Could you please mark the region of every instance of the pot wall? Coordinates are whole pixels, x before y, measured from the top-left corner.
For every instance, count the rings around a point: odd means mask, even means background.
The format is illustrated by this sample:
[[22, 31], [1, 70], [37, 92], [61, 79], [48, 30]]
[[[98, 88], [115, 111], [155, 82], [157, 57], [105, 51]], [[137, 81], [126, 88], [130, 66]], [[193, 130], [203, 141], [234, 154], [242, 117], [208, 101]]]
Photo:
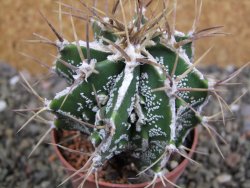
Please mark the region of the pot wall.
[[[175, 183], [182, 174], [189, 162], [187, 159], [184, 159], [175, 169], [167, 174], [166, 177], [170, 181]], [[115, 184], [104, 182], [99, 182], [99, 188], [143, 188], [148, 185], [148, 182], [143, 183], [139, 184]], [[67, 170], [69, 176], [73, 174], [76, 170], [65, 160], [57, 146], [54, 145], [54, 148], [62, 164]], [[198, 131], [196, 127], [194, 130], [194, 138], [193, 143], [191, 148], [191, 152], [189, 152], [188, 157], [192, 158], [193, 152], [196, 148], [198, 140]], [[71, 179], [73, 187], [78, 188], [78, 187], [82, 180], [81, 178], [84, 174], [78, 174]], [[94, 179], [89, 177], [85, 183], [83, 188], [96, 188], [96, 184], [94, 180]], [[56, 130], [52, 130], [52, 143], [57, 143], [57, 134]], [[160, 179], [157, 179], [157, 181], [155, 185], [155, 188], [162, 188], [164, 187]], [[169, 184], [164, 188], [173, 188], [173, 186]]]

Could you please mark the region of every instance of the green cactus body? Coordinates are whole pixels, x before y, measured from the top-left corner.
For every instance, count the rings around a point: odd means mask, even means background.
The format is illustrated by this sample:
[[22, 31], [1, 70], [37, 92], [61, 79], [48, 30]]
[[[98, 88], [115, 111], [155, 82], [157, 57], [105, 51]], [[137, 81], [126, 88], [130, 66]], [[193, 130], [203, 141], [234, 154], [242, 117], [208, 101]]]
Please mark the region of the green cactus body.
[[[114, 25], [113, 31], [120, 27], [116, 22], [104, 17], [102, 22], [108, 19], [108, 27], [96, 21], [92, 21], [95, 41], [90, 44], [90, 59], [82, 61], [78, 52], [76, 42], [65, 44], [59, 51], [58, 57], [76, 68], [74, 69], [69, 68], [59, 60], [56, 61], [55, 68], [58, 74], [67, 80], [70, 86], [56, 95], [49, 105], [49, 110], [57, 116], [55, 124], [58, 129], [77, 130], [89, 134], [94, 147], [99, 148], [92, 160], [95, 169], [99, 167], [114, 156], [124, 152], [128, 152], [137, 159], [136, 164], [139, 170], [147, 169], [155, 174], [165, 172], [166, 164], [172, 152], [180, 147], [188, 132], [201, 122], [200, 112], [208, 97], [208, 82], [201, 73], [194, 67], [182, 79], [182, 75], [192, 67], [194, 52], [192, 41], [177, 48], [174, 44], [190, 37], [177, 32], [166, 41], [168, 37], [167, 33], [156, 29], [154, 33], [150, 35], [146, 32], [147, 24], [150, 20], [143, 17], [141, 26], [144, 30], [140, 31], [137, 15], [134, 20], [128, 24], [128, 32], [120, 31], [120, 35], [110, 30], [110, 25]], [[87, 48], [85, 42], [80, 42], [80, 47], [84, 56], [87, 56]], [[148, 42], [143, 43], [144, 38], [149, 38]], [[131, 41], [128, 40], [124, 33], [128, 34]], [[150, 30], [153, 24], [149, 24]], [[92, 124], [93, 127], [86, 126]], [[141, 40], [136, 39], [140, 36]]]
[[127, 62], [124, 71], [119, 75], [113, 88], [112, 93], [106, 107], [106, 112], [104, 120], [109, 128], [110, 132], [109, 133], [108, 140], [101, 149], [100, 155], [102, 164], [106, 160], [110, 159], [114, 154], [118, 154], [123, 151], [128, 147], [130, 127], [129, 126], [128, 119], [133, 109], [135, 103], [135, 99], [138, 88], [140, 67], [137, 65], [129, 65], [134, 62]]
[[[142, 166], [146, 168], [159, 159], [163, 154], [167, 145], [170, 144], [171, 136], [171, 130], [170, 125], [173, 119], [172, 115], [176, 114], [171, 112], [171, 106], [176, 104], [171, 104], [169, 99], [166, 95], [165, 91], [153, 92], [152, 89], [156, 88], [163, 87], [166, 79], [162, 74], [162, 72], [159, 72], [155, 66], [149, 65], [143, 65], [141, 69], [141, 73], [140, 94], [144, 100], [146, 104], [142, 106], [144, 116], [145, 114], [145, 121], [147, 122], [138, 129], [145, 130], [141, 137], [147, 133], [145, 140], [141, 143], [145, 144], [146, 139], [148, 138], [147, 142], [147, 147], [143, 153], [142, 151]], [[161, 170], [161, 161], [160, 161], [151, 168], [157, 172]], [[149, 79], [153, 77], [155, 79]]]
[[[78, 84], [67, 88], [61, 92], [57, 94], [55, 98], [51, 101], [50, 105], [50, 109], [57, 114], [63, 115], [67, 115], [73, 116], [83, 121], [93, 124], [95, 123], [95, 117], [96, 113], [99, 109], [97, 104], [96, 97], [94, 91], [95, 87], [97, 97], [102, 95], [107, 96], [115, 82], [117, 75], [123, 70], [124, 64], [120, 62], [112, 62], [108, 60], [104, 60], [106, 61], [97, 62], [95, 68], [99, 73], [97, 74], [93, 74], [89, 77], [87, 81], [83, 80]], [[57, 124], [58, 128], [64, 128], [69, 127], [66, 129], [75, 129], [75, 124], [69, 120], [67, 121], [71, 123], [67, 123]], [[82, 125], [78, 125], [77, 127], [82, 127]], [[68, 99], [64, 100], [66, 96]], [[61, 124], [64, 127], [60, 127]], [[103, 103], [105, 104], [105, 100]], [[69, 119], [68, 117], [65, 118]]]
[[[71, 43], [63, 47], [59, 52], [59, 56], [58, 58], [72, 65], [77, 67], [81, 65], [82, 61], [81, 59], [75, 43]], [[62, 64], [58, 59], [55, 64], [55, 69], [59, 75], [63, 77], [71, 84], [74, 82], [74, 77], [72, 76], [76, 74], [75, 71]], [[106, 60], [108, 55], [110, 55], [111, 54], [106, 51], [102, 51], [99, 49], [95, 49], [90, 47], [90, 58], [92, 59], [96, 59], [97, 63], [98, 62]], [[81, 50], [84, 56], [86, 57], [87, 55], [87, 49], [86, 45], [81, 45]]]

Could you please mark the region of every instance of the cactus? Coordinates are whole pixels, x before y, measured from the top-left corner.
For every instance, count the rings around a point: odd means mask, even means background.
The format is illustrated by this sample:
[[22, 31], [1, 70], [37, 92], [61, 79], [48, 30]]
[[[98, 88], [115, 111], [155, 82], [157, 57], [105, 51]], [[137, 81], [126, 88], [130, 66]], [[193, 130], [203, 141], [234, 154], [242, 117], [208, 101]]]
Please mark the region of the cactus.
[[[167, 161], [171, 154], [181, 146], [188, 132], [203, 120], [199, 113], [208, 97], [208, 81], [193, 65], [193, 54], [192, 41], [176, 48], [177, 43], [191, 38], [192, 34], [186, 35], [176, 31], [169, 37], [167, 31], [158, 31], [158, 26], [154, 26], [164, 17], [165, 11], [153, 20], [147, 20], [145, 14], [141, 13], [144, 23], [137, 16], [129, 24], [125, 25], [111, 17], [98, 18], [91, 20], [96, 41], [92, 42], [77, 41], [73, 42], [61, 42], [58, 58], [55, 64], [55, 70], [61, 77], [67, 80], [70, 86], [60, 92], [47, 104], [48, 109], [56, 115], [55, 125], [57, 129], [78, 130], [89, 135], [92, 143], [98, 149], [91, 159], [92, 164], [91, 173], [101, 167], [104, 162], [123, 152], [130, 151], [132, 156], [141, 159], [136, 165], [139, 170], [146, 170], [152, 174], [159, 174], [165, 170]], [[129, 32], [127, 36], [123, 34], [115, 34], [115, 32]], [[80, 57], [87, 57], [88, 52], [90, 56], [86, 60]]]
[[113, 14], [102, 17], [96, 13], [97, 9], [89, 7], [82, 1], [81, 2], [92, 14], [90, 21], [94, 35], [94, 42], [76, 40], [75, 42], [69, 42], [59, 35], [50, 23], [46, 20], [59, 39], [56, 44], [58, 48], [58, 55], [54, 67], [56, 73], [68, 82], [69, 86], [55, 95], [54, 99], [45, 101], [45, 109], [55, 115], [54, 125], [56, 129], [77, 130], [88, 135], [93, 145], [96, 149], [89, 161], [91, 165], [88, 174], [94, 173], [108, 160], [123, 152], [128, 152], [135, 158], [141, 159], [135, 161], [137, 169], [151, 175], [155, 179], [165, 173], [168, 160], [173, 152], [181, 152], [181, 148], [186, 135], [198, 124], [206, 124], [207, 119], [201, 115], [202, 107], [207, 103], [210, 93], [216, 92], [213, 86], [195, 66], [201, 61], [208, 51], [198, 60], [194, 62], [194, 48], [193, 41], [202, 37], [216, 35], [219, 27], [215, 27], [197, 32], [186, 34], [162, 26], [167, 22], [165, 18], [167, 11], [165, 10], [154, 18], [148, 19], [145, 14], [146, 7], [143, 7], [142, 1], [138, 1], [134, 19], [127, 23], [121, 0], [119, 1], [123, 15], [123, 21], [117, 20]]

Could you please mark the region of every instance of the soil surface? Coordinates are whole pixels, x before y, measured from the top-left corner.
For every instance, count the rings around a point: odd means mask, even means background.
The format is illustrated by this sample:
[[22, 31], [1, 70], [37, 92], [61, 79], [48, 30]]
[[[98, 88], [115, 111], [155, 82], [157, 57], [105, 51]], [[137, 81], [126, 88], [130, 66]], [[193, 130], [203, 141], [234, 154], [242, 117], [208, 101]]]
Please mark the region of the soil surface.
[[[22, 188], [48, 188], [57, 187], [67, 176], [63, 168], [58, 160], [52, 147], [48, 144], [50, 141], [49, 135], [45, 140], [32, 155], [29, 159], [28, 157], [32, 148], [49, 128], [41, 119], [31, 122], [21, 131], [17, 134], [18, 128], [34, 114], [29, 111], [21, 114], [12, 111], [13, 109], [42, 107], [35, 97], [25, 89], [24, 83], [20, 77], [14, 69], [5, 64], [0, 63], [0, 140], [0, 188], [11, 188], [15, 187]], [[194, 154], [194, 159], [201, 165], [190, 164], [177, 183], [180, 187], [187, 188], [250, 188], [250, 95], [249, 92], [237, 103], [232, 106], [233, 114], [229, 113], [224, 110], [226, 118], [226, 125], [224, 126], [221, 120], [210, 123], [225, 140], [227, 144], [216, 138], [218, 144], [224, 156], [224, 160], [217, 150], [213, 141], [205, 128], [200, 127], [199, 141], [197, 150], [209, 155]], [[49, 99], [52, 98], [53, 94], [65, 87], [65, 83], [59, 82], [57, 76], [47, 80], [31, 77], [28, 73], [22, 72], [30, 83], [35, 84], [34, 87], [40, 95]], [[229, 103], [242, 94], [242, 92], [250, 90], [250, 68], [246, 68], [233, 82], [241, 82], [243, 85], [228, 86], [228, 92], [221, 92], [225, 100]], [[225, 70], [212, 66], [203, 69], [209, 75], [221, 79], [235, 70], [235, 67], [228, 66]], [[204, 113], [210, 115], [214, 114], [220, 110], [220, 106], [216, 99], [208, 104]], [[60, 187], [71, 188], [70, 183], [66, 183]], [[47, 115], [41, 115], [46, 119], [51, 118]], [[35, 82], [40, 79], [39, 85]]]

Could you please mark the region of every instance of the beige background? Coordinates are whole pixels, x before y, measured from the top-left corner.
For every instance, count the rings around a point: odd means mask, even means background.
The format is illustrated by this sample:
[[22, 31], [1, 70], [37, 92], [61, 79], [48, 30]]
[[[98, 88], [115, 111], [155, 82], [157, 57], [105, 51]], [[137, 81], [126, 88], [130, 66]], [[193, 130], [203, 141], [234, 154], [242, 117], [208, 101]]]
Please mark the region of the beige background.
[[[49, 65], [54, 60], [48, 54], [51, 52], [55, 54], [55, 50], [48, 46], [37, 44], [36, 45], [24, 43], [23, 40], [29, 39], [33, 39], [32, 33], [35, 32], [43, 35], [55, 40], [54, 36], [50, 31], [48, 27], [39, 14], [37, 9], [40, 9], [57, 28], [59, 27], [58, 20], [58, 15], [53, 11], [58, 10], [58, 6], [55, 0], [25, 0], [21, 1], [11, 0], [2, 0], [0, 3], [0, 60], [6, 61], [20, 69], [25, 68], [33, 72], [41, 72], [44, 70], [24, 57], [18, 54], [18, 52], [25, 52], [37, 57]], [[216, 64], [222, 66], [233, 64], [239, 66], [250, 60], [250, 15], [250, 0], [203, 0], [203, 9], [199, 26], [199, 29], [220, 25], [224, 25], [224, 31], [232, 34], [230, 36], [208, 39], [204, 39], [197, 42], [196, 57], [205, 52], [209, 47], [214, 46], [208, 57], [205, 59], [203, 64]], [[178, 0], [178, 5], [176, 25], [176, 29], [187, 31], [191, 28], [194, 16], [194, 0]], [[63, 16], [64, 21], [63, 32], [65, 38], [72, 40], [72, 30], [67, 16]], [[79, 38], [84, 38], [84, 23], [80, 20], [75, 20], [78, 27], [78, 32]], [[106, 9], [105, 3], [109, 1], [109, 6], [111, 7], [113, 0], [98, 0], [98, 8]], [[82, 6], [73, 1], [74, 5], [82, 9]], [[65, 0], [62, 2], [72, 2]], [[90, 0], [87, 2], [93, 2]]]

